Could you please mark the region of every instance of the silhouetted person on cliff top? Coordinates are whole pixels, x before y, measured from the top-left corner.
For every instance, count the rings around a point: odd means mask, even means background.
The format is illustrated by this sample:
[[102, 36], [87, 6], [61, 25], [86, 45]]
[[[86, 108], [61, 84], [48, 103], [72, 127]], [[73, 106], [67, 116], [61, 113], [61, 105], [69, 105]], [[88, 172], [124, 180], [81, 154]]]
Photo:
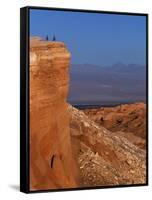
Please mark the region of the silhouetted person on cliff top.
[[46, 39], [47, 42], [49, 40], [48, 35], [47, 35], [45, 39]]
[[54, 34], [52, 41], [56, 41], [56, 38]]

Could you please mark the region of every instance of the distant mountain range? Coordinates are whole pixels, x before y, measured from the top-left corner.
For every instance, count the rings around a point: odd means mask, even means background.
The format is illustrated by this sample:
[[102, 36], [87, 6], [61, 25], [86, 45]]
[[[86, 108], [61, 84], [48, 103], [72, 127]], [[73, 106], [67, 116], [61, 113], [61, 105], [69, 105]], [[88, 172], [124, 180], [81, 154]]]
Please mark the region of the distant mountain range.
[[69, 96], [68, 101], [72, 104], [77, 104], [81, 105], [85, 104], [89, 105], [94, 104], [94, 105], [98, 104], [105, 105], [134, 102], [139, 101], [144, 101], [145, 103], [146, 97], [146, 66], [137, 64], [131, 64], [127, 65], [123, 63], [119, 62], [115, 64], [110, 66], [102, 66], [87, 64], [75, 64], [71, 65], [70, 72], [70, 85]]

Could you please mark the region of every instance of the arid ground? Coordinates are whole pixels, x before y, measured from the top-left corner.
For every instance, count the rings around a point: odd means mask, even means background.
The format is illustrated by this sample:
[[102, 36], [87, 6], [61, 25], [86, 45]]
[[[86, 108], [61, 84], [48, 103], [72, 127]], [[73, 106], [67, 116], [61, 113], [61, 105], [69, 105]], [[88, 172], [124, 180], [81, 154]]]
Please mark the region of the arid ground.
[[132, 104], [129, 104], [117, 106], [116, 107], [92, 109], [78, 110], [69, 106], [71, 117], [70, 127], [72, 139], [72, 144], [75, 152], [77, 152], [76, 157], [78, 160], [80, 171], [82, 184], [83, 186], [110, 185], [120, 185], [144, 183], [145, 181], [145, 162], [146, 132], [146, 105], [143, 103], [136, 103]]
[[140, 102], [136, 102], [132, 104], [126, 104], [113, 107], [103, 107], [91, 109], [86, 109], [80, 110], [67, 103], [70, 75], [69, 71], [70, 65], [70, 59], [71, 55], [66, 46], [63, 42], [51, 41], [45, 41], [36, 37], [30, 39], [30, 189], [35, 190], [58, 189], [103, 186], [108, 186], [138, 184], [146, 184], [146, 178], [146, 107], [145, 103]]

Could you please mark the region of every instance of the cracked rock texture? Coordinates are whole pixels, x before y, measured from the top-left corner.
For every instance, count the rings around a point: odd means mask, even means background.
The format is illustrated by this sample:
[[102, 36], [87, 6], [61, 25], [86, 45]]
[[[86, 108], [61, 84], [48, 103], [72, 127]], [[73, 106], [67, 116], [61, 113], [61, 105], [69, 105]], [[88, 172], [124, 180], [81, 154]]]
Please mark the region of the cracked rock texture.
[[40, 190], [96, 186], [120, 185], [135, 184], [141, 184], [146, 183], [146, 163], [145, 140], [146, 134], [145, 123], [145, 104], [129, 105], [124, 105], [113, 108], [104, 108], [81, 111], [67, 104], [67, 98], [69, 86], [69, 76], [70, 54], [63, 42], [51, 41], [44, 41], [37, 37], [30, 39], [30, 130], [30, 190]]
[[43, 41], [39, 38], [32, 38], [30, 41], [30, 190], [46, 189], [67, 188], [76, 187], [77, 185], [78, 169], [72, 157], [69, 123], [69, 114], [67, 110], [67, 105], [66, 101], [68, 90], [69, 74], [70, 54], [63, 42], [55, 42]]
[[146, 104], [141, 102], [139, 103], [129, 104], [125, 104], [113, 107], [103, 107], [96, 109], [86, 109], [84, 110], [85, 114], [99, 125], [103, 126], [117, 135], [123, 136], [136, 145], [144, 149], [145, 149], [146, 145], [146, 132], [147, 134], [146, 127]]
[[69, 105], [69, 113], [71, 114], [70, 127], [71, 129], [72, 143], [74, 155], [75, 158], [79, 164], [80, 169], [81, 183], [82, 186], [96, 186], [117, 185], [138, 184], [146, 182], [146, 162], [145, 164], [146, 156], [145, 151], [130, 142], [130, 141], [119, 135], [113, 134], [105, 128], [96, 123], [87, 116], [85, 115], [83, 111], [80, 111], [73, 107]]

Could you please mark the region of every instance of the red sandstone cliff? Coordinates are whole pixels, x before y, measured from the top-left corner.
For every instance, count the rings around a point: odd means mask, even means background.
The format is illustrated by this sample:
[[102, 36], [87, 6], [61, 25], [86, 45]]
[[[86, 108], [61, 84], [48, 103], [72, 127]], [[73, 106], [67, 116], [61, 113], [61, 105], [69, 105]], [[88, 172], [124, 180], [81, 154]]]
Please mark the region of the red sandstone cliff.
[[[125, 131], [121, 125], [119, 116], [123, 117], [123, 124], [130, 124], [131, 130], [135, 129], [131, 119], [133, 119], [137, 122], [145, 119], [144, 110], [140, 111], [140, 118], [135, 117], [134, 108], [127, 105], [120, 107], [117, 111], [113, 110], [95, 110], [95, 115], [93, 110], [89, 111], [85, 113], [74, 108], [66, 103], [67, 95], [68, 91], [70, 55], [64, 43], [58, 42], [41, 41], [38, 37], [30, 41], [30, 190], [69, 188], [91, 186], [124, 185], [129, 184], [142, 184], [146, 183], [146, 155], [145, 151], [138, 147], [128, 136], [124, 137]], [[117, 131], [121, 130], [121, 134], [117, 132], [114, 133], [110, 131], [118, 119]], [[102, 123], [104, 120], [106, 128], [98, 121], [98, 118], [104, 117]], [[129, 116], [124, 109], [130, 110]], [[113, 116], [109, 122], [108, 115]], [[137, 142], [137, 137], [133, 139]], [[109, 123], [111, 124], [109, 128]]]
[[42, 41], [38, 38], [34, 38], [30, 40], [30, 189], [33, 190], [41, 189], [70, 188], [77, 186], [77, 169], [72, 157], [71, 150], [71, 145], [69, 123], [69, 115], [67, 109], [66, 98], [67, 98], [69, 75], [70, 55], [64, 43], [60, 42], [54, 42]]

